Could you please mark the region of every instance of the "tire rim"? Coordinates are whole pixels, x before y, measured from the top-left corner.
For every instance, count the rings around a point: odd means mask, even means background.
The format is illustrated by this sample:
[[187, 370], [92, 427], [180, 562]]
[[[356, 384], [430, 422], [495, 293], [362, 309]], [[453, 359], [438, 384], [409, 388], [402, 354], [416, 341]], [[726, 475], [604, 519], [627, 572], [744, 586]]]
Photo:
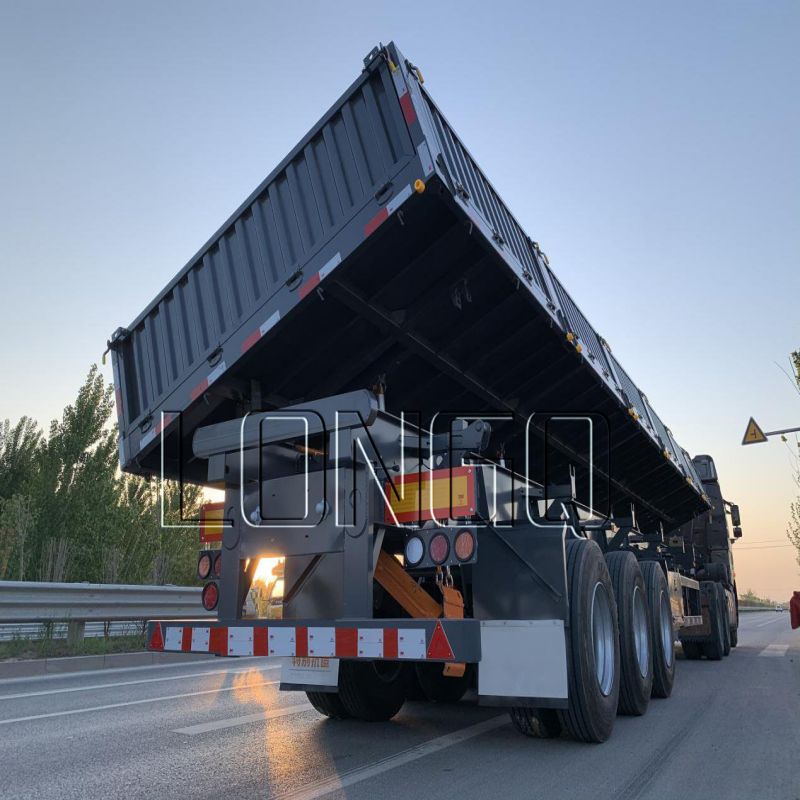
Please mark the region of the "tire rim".
[[610, 693], [614, 682], [615, 641], [611, 609], [607, 592], [604, 585], [598, 581], [595, 585], [592, 596], [591, 615], [590, 623], [592, 632], [593, 650], [597, 680], [601, 693], [607, 697]]
[[659, 607], [660, 605], [659, 618], [660, 630], [665, 663], [668, 668], [672, 666], [673, 658], [673, 647], [672, 624], [671, 609], [664, 592], [660, 592]]
[[643, 678], [647, 677], [649, 666], [650, 655], [649, 650], [649, 641], [646, 610], [643, 595], [639, 587], [635, 585], [633, 595], [633, 628], [635, 651], [640, 673]]

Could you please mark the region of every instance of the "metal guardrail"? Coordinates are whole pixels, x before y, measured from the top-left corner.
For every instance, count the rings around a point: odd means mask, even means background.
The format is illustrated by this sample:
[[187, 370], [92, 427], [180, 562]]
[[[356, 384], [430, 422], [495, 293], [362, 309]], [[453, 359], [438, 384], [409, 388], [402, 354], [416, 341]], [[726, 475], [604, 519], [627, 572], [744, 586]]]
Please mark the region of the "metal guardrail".
[[0, 623], [68, 623], [68, 638], [82, 638], [87, 622], [126, 622], [156, 618], [193, 618], [211, 616], [201, 605], [201, 588], [195, 587], [131, 585], [77, 583], [55, 583], [0, 581]]

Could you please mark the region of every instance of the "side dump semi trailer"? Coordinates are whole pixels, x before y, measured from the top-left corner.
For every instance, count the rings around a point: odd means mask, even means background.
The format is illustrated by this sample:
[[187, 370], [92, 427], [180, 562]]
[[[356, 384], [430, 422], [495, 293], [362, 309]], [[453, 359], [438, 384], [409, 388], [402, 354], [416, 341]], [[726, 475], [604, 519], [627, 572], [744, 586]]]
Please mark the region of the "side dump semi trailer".
[[[150, 649], [284, 657], [282, 689], [305, 691], [322, 715], [388, 720], [410, 694], [455, 701], [473, 687], [481, 703], [508, 707], [515, 725], [526, 734], [549, 736], [564, 730], [582, 741], [602, 741], [610, 735], [616, 713], [643, 714], [651, 695], [669, 696], [675, 671], [674, 644], [680, 638], [689, 657], [720, 658], [736, 639], [736, 596], [730, 544], [740, 532], [737, 507], [723, 500], [711, 457], [690, 458], [555, 276], [540, 246], [525, 233], [427, 92], [420, 70], [392, 44], [372, 49], [356, 81], [130, 326], [116, 330], [110, 341], [119, 418], [121, 466], [135, 474], [203, 484], [225, 490], [224, 502], [204, 510], [198, 570], [206, 609], [217, 609], [217, 620], [151, 621]], [[283, 619], [260, 618], [247, 611], [247, 596], [260, 557], [284, 557]]]

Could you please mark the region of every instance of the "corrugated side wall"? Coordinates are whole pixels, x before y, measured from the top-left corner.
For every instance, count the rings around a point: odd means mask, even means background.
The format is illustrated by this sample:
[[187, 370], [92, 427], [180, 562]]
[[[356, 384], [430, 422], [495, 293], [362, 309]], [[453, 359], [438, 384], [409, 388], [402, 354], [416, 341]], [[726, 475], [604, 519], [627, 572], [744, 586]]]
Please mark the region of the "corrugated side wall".
[[283, 285], [373, 197], [375, 193], [414, 152], [387, 68], [383, 66], [364, 75], [278, 170], [270, 176], [137, 322], [120, 349], [124, 388], [123, 411], [124, 428], [130, 428], [157, 405]]

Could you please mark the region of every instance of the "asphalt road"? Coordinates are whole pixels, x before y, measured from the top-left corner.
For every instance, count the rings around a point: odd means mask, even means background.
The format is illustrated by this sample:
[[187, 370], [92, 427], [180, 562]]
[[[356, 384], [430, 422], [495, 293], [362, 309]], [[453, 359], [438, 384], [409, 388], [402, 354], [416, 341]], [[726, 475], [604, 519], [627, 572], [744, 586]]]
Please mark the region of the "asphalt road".
[[506, 714], [465, 701], [452, 707], [409, 702], [392, 722], [373, 724], [324, 720], [308, 707], [304, 695], [278, 692], [279, 668], [267, 659], [220, 660], [0, 682], [0, 797], [11, 798], [115, 798], [161, 800], [168, 798], [402, 798], [406, 797], [579, 799], [690, 798], [782, 798], [800, 800], [800, 631], [790, 631], [788, 614], [771, 611], [743, 615], [739, 646], [724, 662], [679, 661], [675, 690], [670, 700], [654, 700], [643, 718], [618, 718], [613, 738], [602, 745], [528, 739], [514, 731]]

